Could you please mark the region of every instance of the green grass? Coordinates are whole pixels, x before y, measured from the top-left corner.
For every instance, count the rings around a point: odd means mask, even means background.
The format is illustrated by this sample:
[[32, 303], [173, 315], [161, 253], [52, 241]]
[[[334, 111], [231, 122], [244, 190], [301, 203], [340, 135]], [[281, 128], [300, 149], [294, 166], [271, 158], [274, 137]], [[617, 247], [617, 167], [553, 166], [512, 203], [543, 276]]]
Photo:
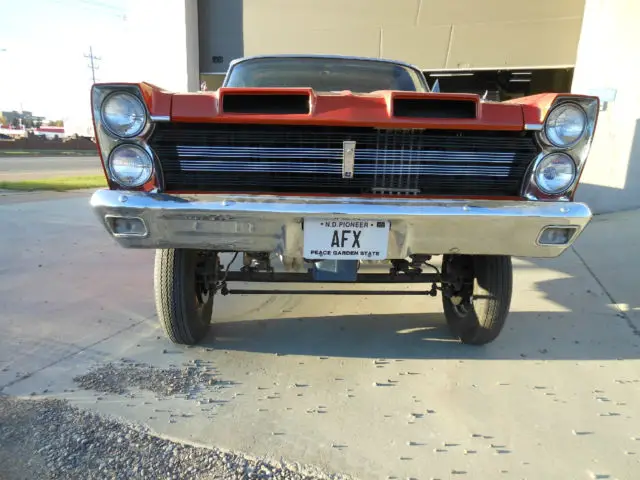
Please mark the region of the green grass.
[[107, 185], [104, 175], [89, 175], [87, 176], [78, 176], [28, 180], [4, 181], [0, 181], [0, 189], [22, 191], [36, 191], [40, 190], [57, 191], [65, 191], [82, 189], [106, 187]]
[[42, 157], [69, 156], [96, 156], [98, 155], [97, 151], [91, 151], [93, 150], [85, 151], [83, 150], [73, 151], [45, 150], [6, 150], [0, 149], [0, 156], [9, 157], [32, 156]]

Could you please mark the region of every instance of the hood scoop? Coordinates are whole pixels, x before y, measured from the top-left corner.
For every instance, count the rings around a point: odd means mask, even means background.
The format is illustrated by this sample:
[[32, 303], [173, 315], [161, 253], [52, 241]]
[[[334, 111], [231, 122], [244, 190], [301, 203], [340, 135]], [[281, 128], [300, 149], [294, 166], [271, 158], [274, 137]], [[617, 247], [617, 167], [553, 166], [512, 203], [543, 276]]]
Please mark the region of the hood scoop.
[[222, 96], [221, 106], [224, 113], [239, 114], [272, 115], [303, 114], [308, 115], [310, 112], [310, 97], [307, 93], [297, 94], [249, 93], [235, 93], [225, 92]]
[[393, 98], [392, 111], [394, 117], [422, 118], [437, 119], [476, 119], [478, 102], [472, 99], [453, 99], [449, 98], [445, 99], [435, 98]]

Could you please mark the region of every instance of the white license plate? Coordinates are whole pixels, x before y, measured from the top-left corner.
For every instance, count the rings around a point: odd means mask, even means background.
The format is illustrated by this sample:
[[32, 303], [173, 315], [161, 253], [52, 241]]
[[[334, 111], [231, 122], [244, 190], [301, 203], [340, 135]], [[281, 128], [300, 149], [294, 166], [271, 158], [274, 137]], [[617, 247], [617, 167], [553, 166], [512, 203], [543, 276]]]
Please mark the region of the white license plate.
[[351, 260], [355, 259], [384, 260], [387, 256], [390, 221], [380, 220], [342, 219], [325, 219], [309, 218], [304, 220], [304, 257], [310, 259], [338, 259]]

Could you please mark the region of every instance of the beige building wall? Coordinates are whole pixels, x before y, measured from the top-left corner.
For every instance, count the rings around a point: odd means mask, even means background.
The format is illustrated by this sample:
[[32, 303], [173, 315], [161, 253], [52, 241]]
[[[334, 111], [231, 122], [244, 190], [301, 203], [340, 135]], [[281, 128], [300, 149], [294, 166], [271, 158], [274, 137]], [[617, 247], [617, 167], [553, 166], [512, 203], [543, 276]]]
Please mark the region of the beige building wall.
[[572, 89], [574, 93], [602, 94], [604, 99], [610, 99], [600, 113], [596, 133], [590, 156], [578, 192], [578, 199], [585, 201], [597, 212], [603, 212], [640, 207], [640, 89], [637, 82], [640, 76], [640, 33], [637, 22], [640, 17], [640, 0], [587, 0]]
[[119, 76], [118, 81], [145, 81], [153, 83], [170, 90], [185, 91], [197, 91], [199, 84], [199, 46], [197, 16], [197, 0], [163, 0], [162, 8], [158, 8], [158, 0], [138, 0], [127, 5], [127, 33], [131, 38], [149, 42], [152, 46], [148, 48], [139, 47], [131, 52], [123, 52], [122, 58], [118, 60], [126, 73]]
[[574, 65], [584, 7], [584, 0], [243, 0], [243, 49], [245, 55], [280, 53], [324, 53], [393, 58], [413, 63], [424, 69], [451, 69], [559, 66]]

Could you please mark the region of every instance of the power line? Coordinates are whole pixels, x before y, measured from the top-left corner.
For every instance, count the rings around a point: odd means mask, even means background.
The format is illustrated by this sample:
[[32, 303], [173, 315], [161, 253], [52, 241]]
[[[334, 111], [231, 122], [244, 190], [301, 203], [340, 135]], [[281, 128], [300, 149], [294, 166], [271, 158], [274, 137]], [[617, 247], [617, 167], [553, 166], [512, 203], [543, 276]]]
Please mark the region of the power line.
[[92, 47], [91, 45], [89, 50], [90, 50], [88, 55], [86, 54], [85, 53], [84, 57], [90, 59], [90, 64], [87, 66], [91, 69], [92, 73], [92, 78], [94, 85], [96, 82], [95, 71], [99, 68], [95, 63], [95, 61], [98, 61], [102, 59], [93, 55]]

